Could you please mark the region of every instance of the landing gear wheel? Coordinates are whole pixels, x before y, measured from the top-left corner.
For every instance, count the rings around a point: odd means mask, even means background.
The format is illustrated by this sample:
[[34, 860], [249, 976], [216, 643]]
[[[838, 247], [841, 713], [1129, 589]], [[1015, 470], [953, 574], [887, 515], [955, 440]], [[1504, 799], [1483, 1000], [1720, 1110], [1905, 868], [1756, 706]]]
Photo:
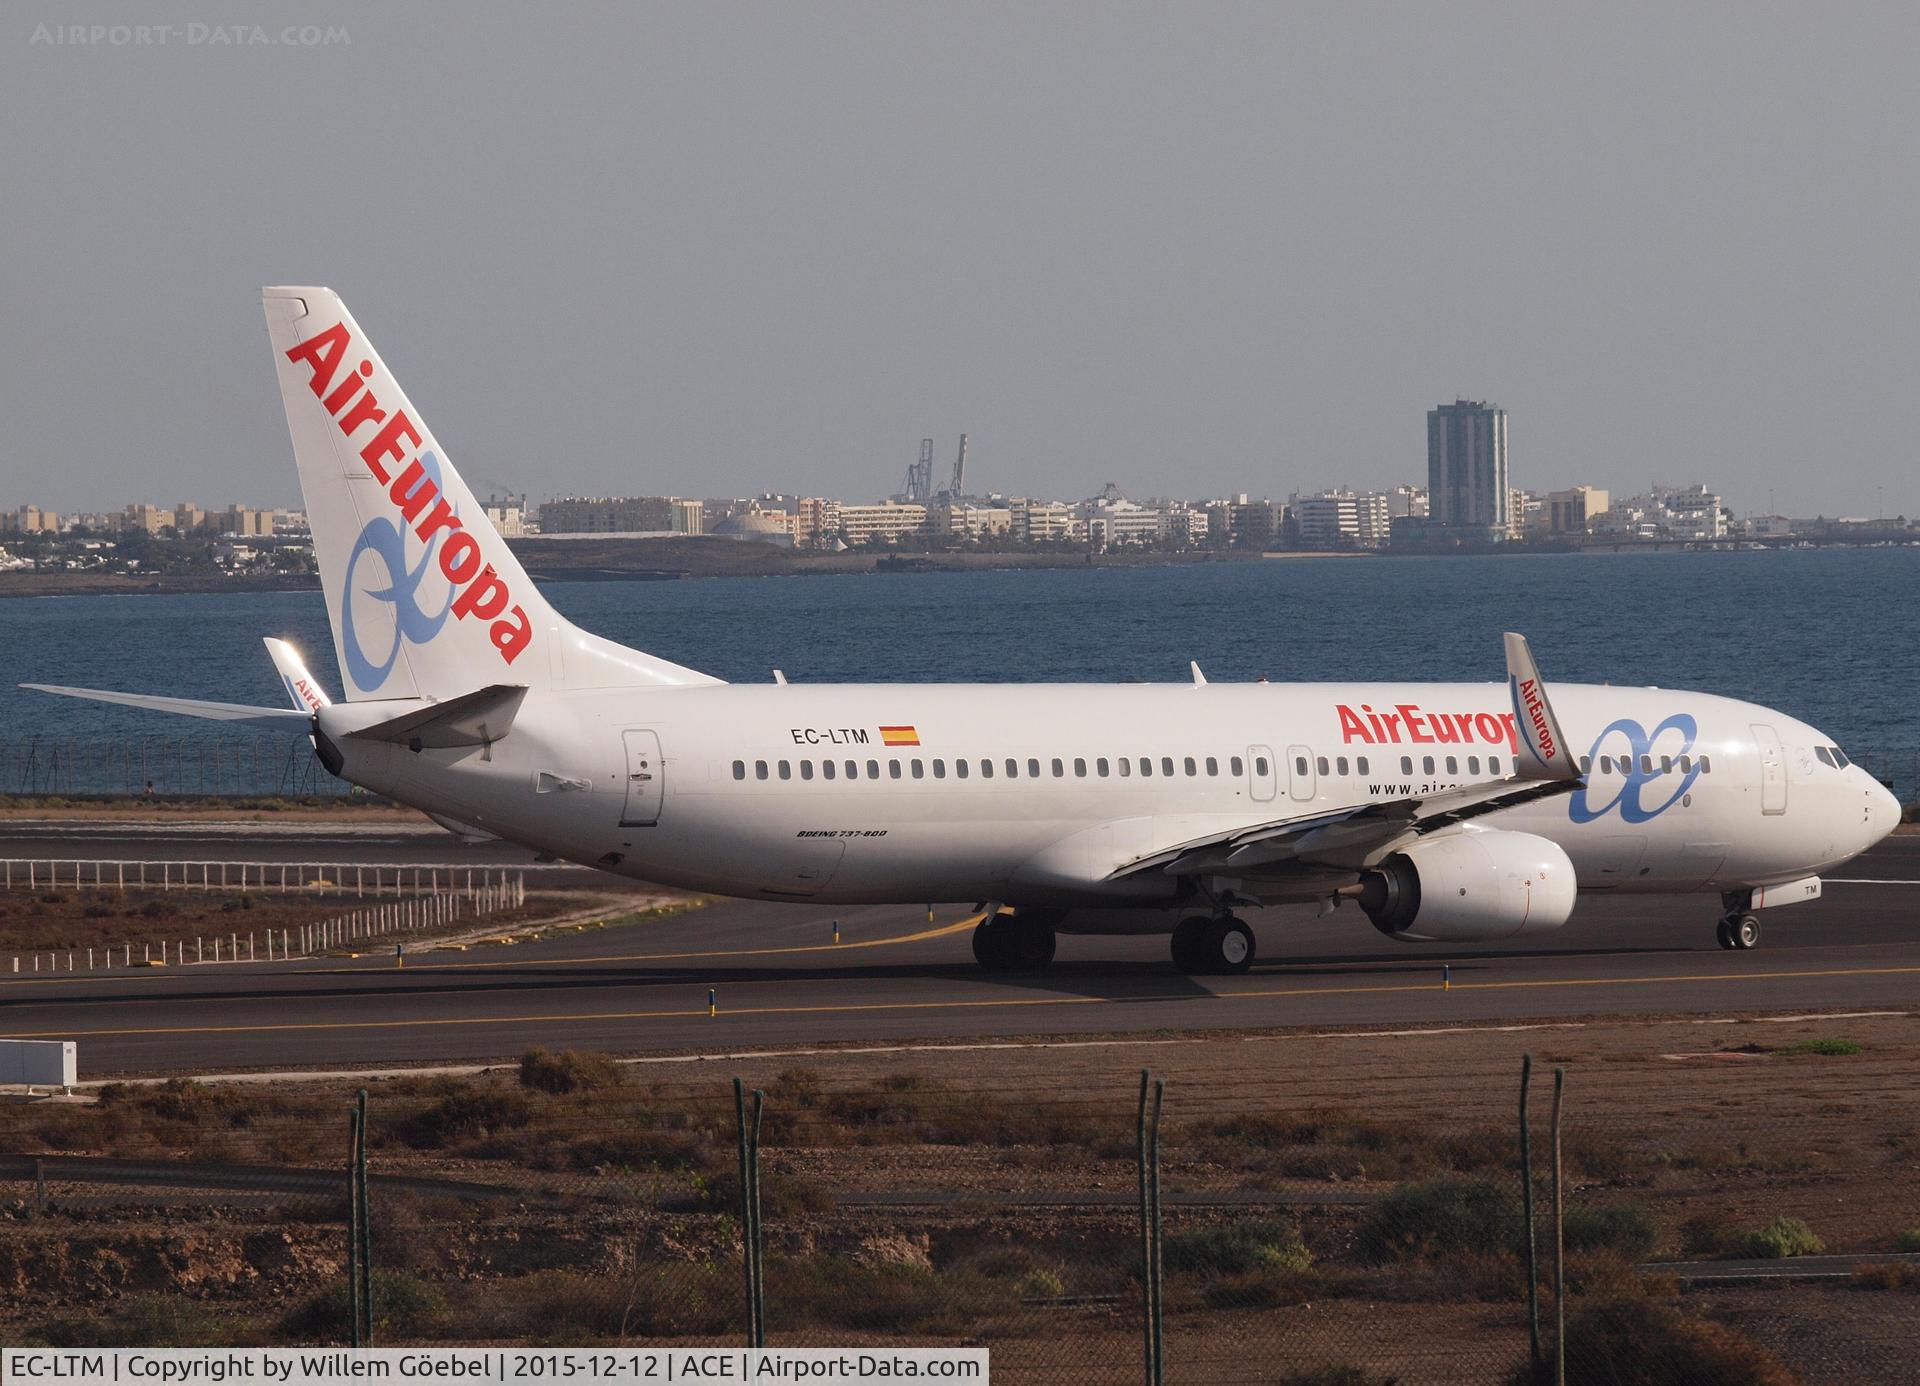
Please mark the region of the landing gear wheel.
[[977, 963], [985, 970], [991, 972], [1010, 971], [1015, 966], [1008, 938], [1008, 922], [1003, 916], [995, 915], [981, 921], [972, 934], [972, 948]]
[[1056, 933], [1051, 923], [1036, 915], [1017, 911], [1011, 918], [1002, 920], [1004, 951], [1011, 967], [1021, 970], [1037, 970], [1047, 968], [1054, 959], [1056, 948]]
[[1730, 931], [1735, 947], [1742, 950], [1749, 950], [1758, 946], [1761, 934], [1760, 924], [1757, 918], [1750, 914], [1743, 914], [1730, 921]]
[[1200, 951], [1204, 971], [1218, 975], [1236, 975], [1246, 973], [1255, 956], [1254, 934], [1243, 922], [1232, 916], [1223, 916], [1209, 922], [1200, 944]]
[[1716, 937], [1721, 948], [1730, 950], [1736, 947], [1731, 924], [1729, 920], [1724, 918], [1716, 925]]
[[1212, 921], [1208, 915], [1193, 915], [1179, 921], [1171, 934], [1170, 947], [1173, 964], [1182, 973], [1193, 975], [1206, 971], [1204, 948], [1205, 933]]
[[984, 970], [996, 972], [1042, 969], [1051, 964], [1055, 953], [1056, 936], [1052, 925], [1041, 917], [997, 914], [976, 925], [972, 938], [974, 957]]

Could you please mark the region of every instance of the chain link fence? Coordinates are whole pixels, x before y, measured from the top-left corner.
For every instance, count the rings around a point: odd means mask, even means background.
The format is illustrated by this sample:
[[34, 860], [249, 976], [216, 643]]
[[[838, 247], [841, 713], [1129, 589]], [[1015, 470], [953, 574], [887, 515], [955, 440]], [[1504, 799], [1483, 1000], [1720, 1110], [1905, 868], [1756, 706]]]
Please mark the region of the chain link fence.
[[1518, 1064], [1396, 1063], [1387, 1037], [1369, 1082], [1321, 1071], [1309, 1045], [1280, 1061], [1250, 1040], [1211, 1044], [1208, 1063], [1170, 1079], [1158, 1121], [1132, 1077], [1066, 1081], [1047, 1063], [1004, 1065], [990, 1045], [927, 1067], [760, 1060], [746, 1078], [765, 1098], [750, 1159], [729, 1083], [592, 1055], [536, 1051], [504, 1071], [381, 1082], [368, 1102], [364, 1236], [349, 1236], [350, 1090], [334, 1085], [107, 1087], [93, 1104], [0, 1107], [0, 1337], [54, 1345], [348, 1343], [363, 1299], [367, 1333], [380, 1344], [765, 1342], [770, 1345], [988, 1345], [1002, 1382], [1518, 1383], [1549, 1380], [1562, 1333], [1570, 1383], [1907, 1380], [1920, 1313], [1920, 1143], [1907, 1060], [1825, 1038], [1740, 1057], [1740, 1048], [1658, 1057], [1673, 1075], [1652, 1082], [1598, 1060], [1570, 1065], [1563, 1125], [1553, 1126], [1551, 1064], [1536, 1069], [1526, 1137], [1534, 1178], [1523, 1179]]

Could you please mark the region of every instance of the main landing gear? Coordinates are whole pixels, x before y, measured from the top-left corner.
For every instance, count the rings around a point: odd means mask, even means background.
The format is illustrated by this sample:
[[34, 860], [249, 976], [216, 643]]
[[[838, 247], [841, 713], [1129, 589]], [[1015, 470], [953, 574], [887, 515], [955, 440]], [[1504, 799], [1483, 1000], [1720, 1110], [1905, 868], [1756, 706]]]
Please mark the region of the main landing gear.
[[1172, 959], [1176, 968], [1189, 975], [1235, 975], [1245, 973], [1255, 958], [1255, 940], [1252, 931], [1244, 922], [1229, 914], [1220, 916], [1194, 915], [1181, 920], [1173, 931], [1170, 943]]
[[1721, 919], [1717, 927], [1717, 938], [1721, 948], [1746, 950], [1756, 947], [1760, 941], [1761, 931], [1759, 920], [1752, 913], [1732, 912]]
[[976, 925], [972, 938], [973, 951], [977, 962], [988, 971], [1024, 971], [1045, 969], [1053, 961], [1056, 945], [1054, 922], [1058, 914], [1046, 911], [1015, 910], [1012, 914], [995, 912]]

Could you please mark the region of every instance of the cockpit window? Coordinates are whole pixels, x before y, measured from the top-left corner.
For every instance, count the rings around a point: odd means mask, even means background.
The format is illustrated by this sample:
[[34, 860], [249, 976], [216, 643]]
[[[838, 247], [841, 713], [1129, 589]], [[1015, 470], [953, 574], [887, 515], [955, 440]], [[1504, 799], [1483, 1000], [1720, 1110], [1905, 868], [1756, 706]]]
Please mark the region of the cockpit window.
[[1831, 767], [1838, 768], [1837, 763], [1827, 747], [1821, 746], [1815, 746], [1815, 753], [1818, 759]]
[[1831, 749], [1837, 765], [1841, 769], [1847, 768], [1851, 763], [1849, 759], [1841, 748], [1834, 746]]

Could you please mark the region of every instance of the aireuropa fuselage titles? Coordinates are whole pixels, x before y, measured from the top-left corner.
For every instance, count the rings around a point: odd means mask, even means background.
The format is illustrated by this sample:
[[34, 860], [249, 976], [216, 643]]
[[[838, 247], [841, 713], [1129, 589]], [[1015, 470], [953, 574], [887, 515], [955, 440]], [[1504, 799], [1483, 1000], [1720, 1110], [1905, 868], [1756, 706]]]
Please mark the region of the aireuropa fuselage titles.
[[[1156, 905], [1177, 902], [1183, 883], [1151, 874], [1113, 882], [1116, 865], [1213, 831], [1496, 780], [1514, 771], [1513, 701], [1503, 685], [712, 686], [695, 689], [532, 691], [514, 732], [484, 759], [469, 753], [354, 745], [348, 777], [511, 838], [632, 876], [732, 895], [847, 902], [978, 898], [1033, 905]], [[1794, 881], [1850, 858], [1886, 833], [1888, 795], [1857, 766], [1840, 767], [1819, 752], [1833, 743], [1814, 728], [1764, 707], [1702, 693], [1554, 683], [1551, 694], [1569, 745], [1586, 749], [1587, 781], [1569, 794], [1496, 812], [1479, 824], [1547, 837], [1568, 852], [1582, 890], [1681, 892]], [[1268, 903], [1322, 897], [1339, 870], [1261, 882], [1250, 894]], [[635, 808], [635, 755], [651, 756]]]

